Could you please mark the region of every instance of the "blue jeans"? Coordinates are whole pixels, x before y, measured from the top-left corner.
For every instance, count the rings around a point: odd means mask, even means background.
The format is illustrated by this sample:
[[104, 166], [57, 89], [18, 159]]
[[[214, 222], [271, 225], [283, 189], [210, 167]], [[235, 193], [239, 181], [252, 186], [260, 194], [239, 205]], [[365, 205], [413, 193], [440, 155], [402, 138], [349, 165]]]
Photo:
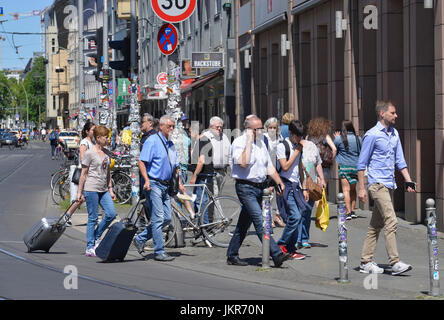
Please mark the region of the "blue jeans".
[[[302, 212], [302, 220], [300, 224], [299, 223], [299, 228], [297, 240], [298, 243], [308, 242], [309, 238], [309, 233], [311, 222], [311, 216], [312, 210], [306, 210]], [[310, 206], [314, 206], [314, 201], [310, 199], [309, 202]]]
[[[199, 212], [199, 207], [203, 191], [203, 187], [197, 187], [195, 188], [196, 200], [194, 204], [195, 206], [195, 212]], [[196, 180], [196, 184], [206, 184], [209, 189], [212, 190], [213, 178], [211, 177], [198, 177]], [[208, 201], [208, 195], [206, 191], [203, 195], [202, 204], [201, 203], [202, 210], [206, 205]], [[207, 209], [204, 213], [200, 211], [200, 214], [204, 214], [204, 224], [210, 223], [209, 222], [208, 211]]]
[[[256, 233], [262, 243], [263, 233], [262, 200], [263, 190], [250, 185], [236, 183], [236, 192], [242, 206], [239, 218], [227, 251], [227, 256], [238, 256], [238, 252], [242, 243], [246, 236], [248, 230], [252, 223], [255, 227]], [[271, 236], [270, 238], [270, 254], [273, 258], [279, 255], [283, 252]]]
[[295, 198], [293, 191], [290, 191], [287, 199], [288, 211], [287, 222], [281, 237], [279, 241], [278, 240], [278, 245], [285, 245], [289, 253], [290, 252], [294, 252], [296, 249], [295, 245], [299, 234], [299, 229], [302, 221], [302, 217]]
[[149, 226], [135, 238], [137, 242], [144, 243], [152, 238], [154, 245], [154, 254], [162, 254], [165, 252], [164, 247], [164, 242], [162, 234], [162, 229], [170, 224], [172, 218], [171, 213], [171, 209], [170, 198], [168, 194], [168, 186], [163, 185], [157, 181], [151, 179], [150, 182], [151, 190], [145, 192], [146, 201], [148, 205], [148, 209], [150, 213], [151, 221]]
[[[116, 216], [116, 213], [112, 199], [108, 191], [104, 192], [98, 192], [84, 191], [84, 196], [86, 200], [87, 209], [88, 213], [88, 219], [86, 231], [86, 236], [87, 244], [86, 249], [90, 249], [94, 247], [96, 240], [100, 238], [100, 237]], [[105, 217], [101, 221], [97, 227], [96, 227], [98, 220], [99, 204], [105, 213]]]

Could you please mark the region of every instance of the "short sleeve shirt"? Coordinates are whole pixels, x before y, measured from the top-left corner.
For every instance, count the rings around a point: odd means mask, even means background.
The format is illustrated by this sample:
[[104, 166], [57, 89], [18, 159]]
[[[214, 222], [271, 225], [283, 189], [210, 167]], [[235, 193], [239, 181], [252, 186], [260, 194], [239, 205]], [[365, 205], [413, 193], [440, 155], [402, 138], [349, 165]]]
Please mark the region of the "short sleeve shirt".
[[[316, 145], [312, 142], [307, 140], [305, 140], [305, 144], [303, 149], [302, 162], [313, 181], [316, 181], [317, 175], [316, 170], [316, 166], [323, 163], [322, 162], [320, 155], [319, 150]], [[304, 175], [305, 177], [305, 172]]]
[[[280, 176], [285, 178], [293, 182], [299, 183], [299, 164], [301, 155], [299, 154], [291, 167], [288, 171], [281, 170], [279, 174], [280, 174]], [[277, 147], [276, 155], [279, 162], [279, 159], [286, 159], [285, 148], [285, 147], [284, 143], [280, 143]], [[286, 140], [290, 147], [290, 158], [294, 152], [295, 148], [295, 147], [288, 138], [284, 140]]]
[[85, 182], [84, 189], [85, 191], [100, 192], [106, 192], [108, 189], [108, 173], [110, 162], [110, 158], [106, 155], [99, 155], [94, 149], [90, 149], [85, 152], [84, 157], [82, 162], [82, 166], [88, 167], [88, 174]]

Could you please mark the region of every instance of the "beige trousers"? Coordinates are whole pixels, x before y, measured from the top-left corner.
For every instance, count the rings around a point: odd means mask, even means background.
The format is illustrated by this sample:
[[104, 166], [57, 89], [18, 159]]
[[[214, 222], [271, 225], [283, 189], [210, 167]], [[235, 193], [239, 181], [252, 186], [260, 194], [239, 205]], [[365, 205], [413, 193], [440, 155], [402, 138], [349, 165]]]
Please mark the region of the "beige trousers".
[[374, 208], [362, 251], [361, 264], [365, 264], [372, 261], [376, 247], [376, 245], [381, 229], [385, 227], [386, 248], [390, 265], [393, 265], [399, 261], [396, 239], [397, 226], [398, 224], [393, 205], [393, 191], [389, 189], [380, 183], [375, 183], [370, 186], [368, 190], [370, 195], [374, 201]]

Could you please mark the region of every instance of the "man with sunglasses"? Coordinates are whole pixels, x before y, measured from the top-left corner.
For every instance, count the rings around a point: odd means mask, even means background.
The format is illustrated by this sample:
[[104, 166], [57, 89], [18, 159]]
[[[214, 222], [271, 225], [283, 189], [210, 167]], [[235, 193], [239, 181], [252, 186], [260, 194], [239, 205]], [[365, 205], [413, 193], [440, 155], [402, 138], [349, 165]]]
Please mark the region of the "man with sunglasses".
[[[250, 226], [253, 222], [258, 238], [262, 241], [263, 235], [262, 198], [264, 189], [268, 187], [267, 182], [267, 174], [283, 189], [277, 194], [281, 195], [285, 191], [285, 186], [275, 168], [273, 164], [262, 137], [262, 121], [256, 116], [249, 116], [245, 123], [246, 130], [243, 135], [235, 139], [232, 145], [231, 175], [236, 181], [235, 187], [237, 195], [242, 205], [242, 209], [232, 238], [227, 251], [227, 265], [247, 266], [247, 262], [239, 258], [239, 250]], [[290, 253], [283, 253], [272, 237], [270, 237], [270, 254], [274, 262], [275, 267], [280, 267], [282, 263], [290, 258]]]

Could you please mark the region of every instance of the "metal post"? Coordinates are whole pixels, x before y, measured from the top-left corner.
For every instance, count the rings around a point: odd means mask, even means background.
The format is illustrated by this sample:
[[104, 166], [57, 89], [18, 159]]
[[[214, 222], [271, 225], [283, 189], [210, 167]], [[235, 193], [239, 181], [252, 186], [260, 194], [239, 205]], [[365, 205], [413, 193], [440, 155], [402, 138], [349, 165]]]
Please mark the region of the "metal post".
[[263, 190], [262, 210], [263, 214], [263, 228], [262, 251], [262, 268], [270, 268], [270, 247], [271, 225], [271, 219], [270, 192], [268, 188]]
[[79, 42], [78, 46], [79, 50], [79, 106], [80, 104], [78, 119], [78, 131], [80, 132], [83, 128], [86, 122], [86, 117], [85, 113], [86, 113], [84, 102], [85, 97], [84, 86], [84, 56], [83, 47], [84, 49], [83, 43], [84, 39], [83, 38], [84, 21], [83, 12], [83, 0], [78, 0], [78, 6], [79, 24], [78, 22], [79, 30]]
[[70, 168], [69, 176], [70, 186], [70, 203], [71, 203], [75, 202], [77, 198], [78, 186], [78, 185], [72, 182], [72, 177], [77, 166], [75, 165], [71, 165]]
[[439, 269], [438, 256], [438, 246], [436, 226], [436, 214], [435, 201], [432, 199], [426, 199], [426, 216], [428, 235], [429, 268], [430, 288], [429, 295], [436, 297], [440, 295]]
[[130, 40], [131, 60], [131, 70], [130, 68], [131, 78], [130, 112], [129, 115], [130, 128], [132, 132], [131, 144], [130, 148], [131, 162], [132, 195], [132, 204], [133, 206], [137, 204], [139, 199], [139, 191], [140, 187], [139, 176], [139, 171], [136, 158], [138, 159], [140, 152], [139, 146], [140, 142], [139, 138], [140, 128], [140, 106], [137, 99], [138, 93], [138, 80], [135, 71], [137, 62], [136, 55], [136, 30], [137, 26], [136, 21], [136, 0], [131, 0], [130, 4], [131, 20], [131, 36]]
[[340, 193], [337, 196], [337, 206], [338, 228], [338, 235], [339, 241], [338, 240], [339, 263], [339, 278], [337, 281], [341, 283], [349, 283], [348, 276], [348, 267], [347, 263], [348, 259], [347, 250], [347, 230], [345, 225], [346, 219], [346, 208], [344, 198], [344, 194]]
[[103, 66], [102, 68], [103, 72], [101, 101], [99, 101], [100, 105], [99, 110], [99, 124], [111, 128], [111, 117], [109, 107], [109, 82], [110, 78], [109, 69], [108, 43], [108, 0], [104, 0], [103, 23], [103, 35], [102, 39], [103, 47]]
[[[118, 133], [117, 132], [117, 105], [116, 96], [117, 88], [116, 73], [114, 69], [112, 69], [112, 102], [113, 100], [112, 107], [112, 135], [114, 143], [115, 145], [116, 138]], [[116, 18], [115, 14], [116, 0], [112, 0], [111, 23], [112, 40], [115, 40], [115, 36]], [[114, 62], [116, 58], [116, 56], [115, 51], [116, 50], [112, 49], [112, 58]]]

